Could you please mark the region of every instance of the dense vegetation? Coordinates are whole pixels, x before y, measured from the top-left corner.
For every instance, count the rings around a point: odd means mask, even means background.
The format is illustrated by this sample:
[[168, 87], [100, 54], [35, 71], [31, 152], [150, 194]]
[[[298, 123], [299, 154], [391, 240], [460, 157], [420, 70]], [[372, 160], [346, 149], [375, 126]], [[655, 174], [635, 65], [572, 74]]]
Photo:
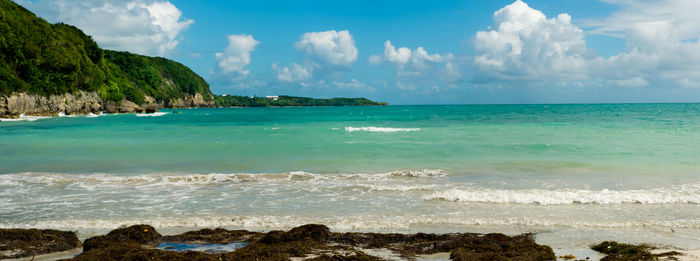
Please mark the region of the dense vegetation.
[[165, 103], [174, 98], [181, 98], [185, 94], [193, 95], [200, 92], [206, 99], [211, 99], [211, 94], [207, 83], [187, 67], [170, 60], [100, 49], [92, 38], [73, 26], [60, 23], [52, 25], [24, 8], [9, 0], [0, 0], [0, 95], [8, 95], [14, 92], [23, 92], [46, 96], [54, 94], [73, 93], [77, 91], [97, 91], [104, 100], [120, 101], [124, 98], [140, 104], [144, 102], [145, 94]]
[[386, 103], [380, 102], [376, 102], [363, 98], [343, 98], [321, 99], [287, 96], [280, 96], [277, 100], [269, 98], [261, 97], [233, 96], [216, 96], [215, 99], [216, 105], [222, 107], [260, 107], [283, 106], [368, 106], [387, 105]]

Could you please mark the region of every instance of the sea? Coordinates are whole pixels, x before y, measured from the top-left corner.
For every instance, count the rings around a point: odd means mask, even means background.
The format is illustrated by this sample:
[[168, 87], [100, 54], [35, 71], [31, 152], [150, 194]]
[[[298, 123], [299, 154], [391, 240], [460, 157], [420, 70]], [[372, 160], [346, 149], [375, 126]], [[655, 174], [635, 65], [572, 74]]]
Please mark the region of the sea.
[[83, 235], [103, 233], [120, 226], [145, 223], [164, 231], [222, 227], [261, 231], [282, 230], [309, 223], [325, 224], [334, 231], [415, 232], [497, 232], [510, 234], [535, 233], [538, 242], [560, 249], [584, 248], [604, 240], [672, 245], [683, 248], [700, 248], [700, 104], [565, 104], [559, 105], [460, 105], [344, 107], [220, 108], [162, 110], [155, 114], [111, 114], [68, 117], [24, 117], [0, 122], [0, 227], [74, 230]]

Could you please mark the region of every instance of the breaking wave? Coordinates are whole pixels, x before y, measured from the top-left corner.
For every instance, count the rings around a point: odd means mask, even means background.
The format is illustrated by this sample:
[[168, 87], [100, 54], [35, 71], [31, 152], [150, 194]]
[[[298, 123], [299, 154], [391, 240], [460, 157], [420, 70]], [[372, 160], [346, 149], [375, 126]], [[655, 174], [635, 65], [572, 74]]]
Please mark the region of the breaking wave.
[[139, 113], [135, 115], [138, 117], [157, 117], [162, 116], [167, 114], [167, 112], [156, 112], [152, 113]]
[[38, 121], [36, 120], [51, 118], [51, 116], [26, 116], [23, 114], [22, 113], [19, 117], [19, 118], [14, 119], [6, 118], [0, 118], [0, 121], [10, 122], [15, 121]]
[[669, 187], [640, 190], [583, 190], [571, 189], [549, 190], [540, 189], [520, 190], [476, 189], [451, 189], [435, 192], [425, 197], [424, 200], [437, 200], [463, 202], [497, 203], [502, 204], [529, 204], [552, 205], [577, 204], [700, 204], [700, 184], [693, 185], [682, 185]]
[[149, 224], [159, 229], [168, 228], [212, 228], [219, 227], [272, 230], [277, 229], [287, 229], [306, 224], [325, 224], [335, 231], [391, 231], [406, 230], [414, 226], [436, 225], [441, 226], [525, 226], [589, 228], [625, 228], [648, 227], [700, 229], [700, 220], [695, 219], [651, 220], [620, 221], [598, 220], [546, 218], [524, 217], [511, 217], [495, 218], [440, 215], [398, 216], [370, 215], [359, 215], [342, 217], [336, 216], [320, 216], [316, 217], [292, 215], [275, 216], [271, 215], [236, 215], [232, 216], [174, 217], [95, 219], [82, 219], [48, 220], [5, 223], [0, 222], [0, 227], [56, 229], [63, 230], [83, 230], [102, 229], [109, 230], [124, 226], [140, 224]]
[[420, 170], [400, 170], [378, 173], [334, 174], [318, 174], [299, 171], [295, 172], [258, 174], [237, 173], [233, 174], [221, 174], [217, 173], [207, 174], [189, 174], [185, 175], [169, 174], [149, 174], [128, 176], [105, 174], [71, 174], [49, 173], [32, 173], [34, 172], [1, 175], [0, 186], [16, 186], [23, 183], [40, 184], [46, 185], [79, 183], [85, 185], [190, 185], [195, 184], [200, 185], [224, 183], [275, 182], [342, 182], [347, 181], [351, 182], [364, 181], [370, 182], [377, 181], [397, 180], [415, 178], [442, 178], [447, 177], [448, 173], [440, 169], [424, 169]]
[[404, 132], [419, 131], [422, 129], [418, 128], [400, 128], [378, 127], [345, 127], [345, 131], [348, 132], [364, 131], [369, 132], [382, 132], [387, 133], [400, 132]]

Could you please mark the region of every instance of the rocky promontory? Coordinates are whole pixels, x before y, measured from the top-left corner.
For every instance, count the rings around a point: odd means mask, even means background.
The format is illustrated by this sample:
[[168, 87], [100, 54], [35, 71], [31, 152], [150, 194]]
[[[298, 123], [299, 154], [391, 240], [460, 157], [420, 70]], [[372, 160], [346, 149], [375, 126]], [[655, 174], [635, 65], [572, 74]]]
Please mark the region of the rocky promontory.
[[51, 95], [47, 97], [33, 94], [21, 93], [14, 93], [9, 96], [0, 96], [0, 118], [17, 118], [21, 115], [30, 116], [55, 116], [62, 115], [99, 114], [104, 112], [109, 113], [149, 113], [156, 112], [161, 108], [181, 108], [214, 107], [214, 100], [210, 99], [206, 100], [201, 94], [197, 93], [193, 96], [188, 94], [181, 98], [171, 100], [166, 104], [163, 102], [157, 102], [155, 98], [148, 96], [145, 97], [144, 102], [140, 105], [128, 100], [123, 99], [118, 103], [114, 101], [105, 101], [95, 92], [78, 91], [76, 94], [67, 93], [59, 95]]

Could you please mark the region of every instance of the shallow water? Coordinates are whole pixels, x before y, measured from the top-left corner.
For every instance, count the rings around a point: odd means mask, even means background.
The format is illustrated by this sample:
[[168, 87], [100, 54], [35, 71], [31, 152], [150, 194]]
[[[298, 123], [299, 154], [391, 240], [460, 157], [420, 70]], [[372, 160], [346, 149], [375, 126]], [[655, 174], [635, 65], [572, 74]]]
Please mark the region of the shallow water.
[[184, 227], [229, 227], [266, 230], [287, 228], [306, 223], [323, 223], [337, 231], [430, 231], [539, 232], [538, 239], [571, 246], [583, 245], [603, 239], [666, 243], [686, 247], [700, 247], [700, 126], [700, 104], [619, 104], [615, 105], [515, 105], [201, 109], [181, 110], [181, 114], [163, 113], [149, 117], [131, 114], [90, 117], [31, 118], [27, 120], [0, 122], [0, 227], [36, 227], [92, 231], [112, 229], [124, 224], [147, 223], [162, 229]]

